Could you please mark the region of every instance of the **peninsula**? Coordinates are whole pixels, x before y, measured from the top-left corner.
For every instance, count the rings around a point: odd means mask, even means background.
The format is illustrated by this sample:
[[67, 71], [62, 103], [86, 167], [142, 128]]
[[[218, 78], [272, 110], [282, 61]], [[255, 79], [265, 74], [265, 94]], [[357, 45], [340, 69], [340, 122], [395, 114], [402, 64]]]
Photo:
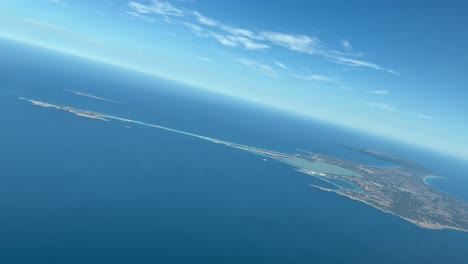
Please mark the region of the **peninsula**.
[[287, 154], [243, 145], [216, 139], [157, 125], [91, 111], [56, 105], [50, 103], [28, 99], [20, 97], [19, 99], [27, 101], [36, 106], [61, 110], [83, 117], [104, 121], [112, 120], [139, 125], [147, 126], [193, 137], [260, 155], [290, 165], [300, 172], [320, 179], [330, 184], [334, 188], [315, 185], [311, 186], [324, 191], [335, 193], [366, 204], [387, 213], [395, 215], [422, 228], [431, 229], [449, 229], [468, 232], [468, 204], [449, 195], [434, 189], [425, 183], [426, 178], [435, 176], [428, 169], [408, 161], [372, 150], [355, 148], [348, 146], [343, 147], [392, 162], [398, 166], [387, 168], [368, 166], [339, 158], [303, 151], [299, 154]]

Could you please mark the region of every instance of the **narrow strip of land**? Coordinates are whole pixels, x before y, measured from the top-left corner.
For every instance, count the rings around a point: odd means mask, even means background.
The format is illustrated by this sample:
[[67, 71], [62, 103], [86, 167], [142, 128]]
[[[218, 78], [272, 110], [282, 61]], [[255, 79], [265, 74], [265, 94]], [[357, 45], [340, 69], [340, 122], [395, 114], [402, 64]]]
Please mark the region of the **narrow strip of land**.
[[109, 99], [101, 97], [87, 93], [76, 91], [75, 90], [63, 89], [65, 91], [76, 95], [93, 99], [104, 101], [112, 103], [122, 103], [120, 102]]
[[49, 103], [20, 97], [20, 100], [27, 101], [36, 106], [55, 109], [68, 112], [78, 116], [104, 121], [114, 120], [129, 124], [142, 125], [197, 138], [260, 155], [285, 163], [296, 168], [297, 171], [316, 177], [336, 187], [336, 190], [315, 185], [311, 185], [321, 190], [335, 193], [366, 204], [385, 212], [395, 215], [422, 228], [431, 229], [449, 229], [468, 232], [468, 204], [439, 191], [435, 190], [424, 182], [430, 177], [434, 177], [430, 171], [416, 164], [382, 153], [371, 150], [361, 149], [352, 149], [375, 157], [389, 161], [399, 166], [392, 167], [373, 167], [334, 157], [303, 151], [304, 154], [289, 154], [252, 147], [195, 134], [175, 129], [135, 120], [115, 116], [66, 106], [62, 106]]

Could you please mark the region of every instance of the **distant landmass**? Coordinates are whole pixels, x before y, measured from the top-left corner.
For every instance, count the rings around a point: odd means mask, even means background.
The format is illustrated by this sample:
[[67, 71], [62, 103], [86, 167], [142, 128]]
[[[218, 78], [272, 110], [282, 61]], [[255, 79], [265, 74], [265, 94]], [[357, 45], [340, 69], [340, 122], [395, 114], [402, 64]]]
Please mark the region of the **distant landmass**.
[[114, 100], [113, 100], [101, 97], [87, 93], [76, 91], [75, 90], [63, 89], [65, 91], [76, 95], [93, 99], [104, 101], [112, 103], [122, 103]]
[[468, 232], [468, 204], [449, 195], [431, 188], [426, 182], [429, 177], [438, 177], [425, 168], [411, 162], [376, 151], [343, 145], [343, 147], [370, 155], [377, 158], [389, 161], [398, 166], [388, 168], [368, 166], [346, 160], [301, 150], [301, 154], [287, 154], [243, 145], [216, 139], [157, 125], [91, 111], [78, 109], [20, 97], [19, 99], [27, 101], [37, 106], [56, 109], [69, 112], [78, 116], [104, 121], [114, 120], [129, 124], [134, 124], [148, 126], [190, 136], [257, 154], [266, 157], [291, 165], [298, 171], [318, 178], [330, 184], [335, 188], [331, 188], [315, 185], [310, 186], [328, 192], [332, 192], [369, 205], [382, 211], [393, 214], [420, 227], [428, 229], [450, 229]]

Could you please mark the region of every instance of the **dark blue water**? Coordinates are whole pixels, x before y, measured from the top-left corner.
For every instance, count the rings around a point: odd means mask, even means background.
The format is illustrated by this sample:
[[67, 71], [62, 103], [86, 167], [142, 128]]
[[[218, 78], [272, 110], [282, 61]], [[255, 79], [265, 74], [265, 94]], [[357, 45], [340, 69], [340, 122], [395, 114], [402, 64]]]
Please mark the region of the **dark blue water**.
[[[135, 73], [9, 42], [1, 41], [0, 57], [0, 263], [467, 263], [468, 234], [451, 231], [433, 231], [421, 229], [395, 217], [343, 197], [309, 188], [309, 184], [318, 184], [318, 179], [296, 172], [288, 165], [272, 161], [264, 162], [260, 156], [193, 138], [147, 127], [132, 126], [127, 130], [120, 122], [105, 122], [77, 117], [61, 111], [36, 107], [16, 98], [20, 96], [122, 116], [220, 139], [268, 149], [292, 153], [298, 148], [349, 159], [376, 166], [391, 166], [386, 162], [341, 148], [339, 143], [380, 150], [413, 160], [433, 169], [437, 175], [448, 176], [447, 185], [439, 187], [453, 193], [467, 196], [466, 163], [453, 159], [287, 114]], [[61, 89], [77, 90], [124, 102], [115, 104], [72, 95]]]

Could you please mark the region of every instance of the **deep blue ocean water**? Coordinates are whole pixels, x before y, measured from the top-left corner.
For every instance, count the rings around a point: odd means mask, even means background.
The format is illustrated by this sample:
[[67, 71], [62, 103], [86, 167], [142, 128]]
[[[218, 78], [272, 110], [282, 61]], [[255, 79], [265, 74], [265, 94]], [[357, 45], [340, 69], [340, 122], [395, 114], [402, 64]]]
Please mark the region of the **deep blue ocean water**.
[[[375, 149], [415, 161], [434, 170], [435, 174], [449, 177], [436, 183], [438, 188], [466, 199], [468, 194], [468, 165], [462, 161], [303, 118], [213, 94], [126, 70], [7, 41], [0, 42], [0, 263], [468, 263], [468, 233], [424, 230], [398, 218], [338, 195], [313, 189], [308, 185], [320, 183], [317, 179], [297, 172], [289, 165], [269, 160], [264, 162], [260, 156], [197, 139], [152, 128], [133, 125], [128, 130], [121, 122], [105, 122], [78, 117], [65, 112], [33, 106], [26, 102], [18, 100], [19, 96], [135, 119], [219, 139], [293, 154], [297, 148], [349, 159], [374, 166], [392, 166], [386, 162], [338, 147], [343, 144]], [[74, 95], [62, 89], [76, 90], [124, 102], [115, 104]]]

